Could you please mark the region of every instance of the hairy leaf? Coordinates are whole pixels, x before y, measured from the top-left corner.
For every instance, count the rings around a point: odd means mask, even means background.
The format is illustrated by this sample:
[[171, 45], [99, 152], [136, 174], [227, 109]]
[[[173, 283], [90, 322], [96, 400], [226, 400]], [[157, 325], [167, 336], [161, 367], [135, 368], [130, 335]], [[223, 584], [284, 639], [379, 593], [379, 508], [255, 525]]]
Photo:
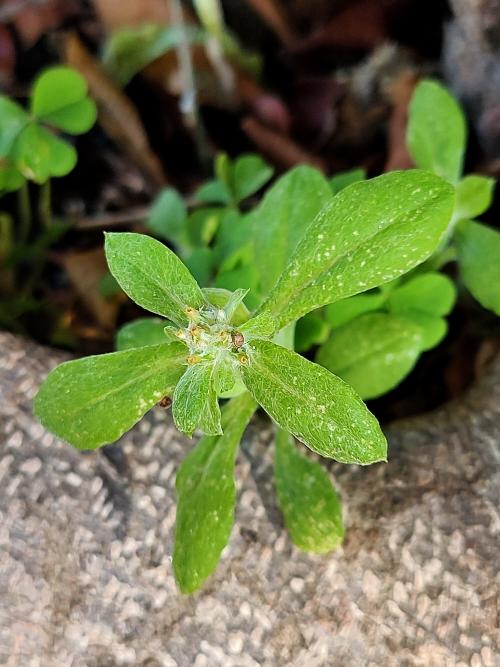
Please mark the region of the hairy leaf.
[[171, 250], [158, 241], [148, 236], [134, 233], [106, 233], [105, 248], [109, 269], [128, 296], [145, 309], [170, 319], [181, 326], [187, 321], [186, 311], [187, 307], [197, 309], [206, 302], [202, 292], [190, 272]]
[[243, 380], [250, 392], [276, 423], [321, 455], [345, 463], [369, 464], [386, 459], [386, 441], [377, 421], [351, 387], [325, 369], [293, 352], [268, 341], [255, 340], [248, 345], [249, 363], [241, 366]]
[[456, 236], [458, 252], [458, 260], [462, 278], [466, 286], [482, 306], [500, 315], [500, 232], [476, 222], [466, 221], [458, 227]]
[[201, 431], [208, 435], [217, 435], [222, 433], [220, 417], [220, 413], [214, 381], [215, 366], [213, 362], [202, 361], [193, 365], [189, 366], [175, 388], [173, 399], [172, 413], [176, 427], [181, 431], [191, 436], [197, 426]]
[[133, 349], [150, 345], [155, 345], [167, 342], [167, 338], [164, 331], [166, 322], [158, 318], [141, 318], [128, 323], [121, 327], [116, 336], [116, 346], [117, 350]]
[[349, 322], [333, 332], [332, 336], [319, 350], [316, 356], [316, 361], [346, 381], [365, 399], [378, 397], [396, 386], [411, 370], [415, 364], [421, 351], [421, 332], [419, 326], [409, 320], [382, 313], [369, 313]]
[[236, 494], [234, 480], [234, 463], [238, 444], [257, 405], [247, 392], [228, 403], [222, 410], [223, 435], [216, 437], [204, 436], [185, 459], [179, 469], [176, 480], [177, 504], [173, 566], [176, 580], [182, 592], [188, 594], [198, 589], [217, 566], [221, 553], [229, 538], [234, 520], [234, 508]]
[[55, 434], [81, 449], [92, 449], [115, 441], [135, 424], [156, 403], [163, 397], [171, 394], [179, 378], [185, 370], [186, 347], [179, 343], [151, 346], [84, 358], [64, 363], [51, 372], [41, 387], [34, 401], [34, 412], [43, 425]]
[[280, 327], [314, 309], [388, 282], [407, 272], [430, 256], [438, 245], [450, 220], [454, 203], [454, 189], [441, 178], [419, 170], [387, 173], [377, 178], [354, 184], [339, 193], [320, 211], [297, 246], [279, 281], [262, 308], [276, 317]]
[[417, 167], [430, 170], [454, 184], [458, 182], [461, 174], [466, 144], [466, 125], [463, 111], [457, 102], [444, 86], [433, 80], [423, 80], [418, 84], [413, 95], [409, 109], [409, 118], [407, 130], [407, 144], [411, 155]]
[[278, 429], [276, 437], [276, 449], [274, 471], [274, 478], [279, 504], [284, 516], [286, 526], [293, 542], [297, 547], [305, 551], [319, 553], [326, 553], [338, 547], [343, 540], [344, 530], [340, 500], [327, 474], [322, 465], [307, 458], [299, 452], [293, 439], [286, 431]]

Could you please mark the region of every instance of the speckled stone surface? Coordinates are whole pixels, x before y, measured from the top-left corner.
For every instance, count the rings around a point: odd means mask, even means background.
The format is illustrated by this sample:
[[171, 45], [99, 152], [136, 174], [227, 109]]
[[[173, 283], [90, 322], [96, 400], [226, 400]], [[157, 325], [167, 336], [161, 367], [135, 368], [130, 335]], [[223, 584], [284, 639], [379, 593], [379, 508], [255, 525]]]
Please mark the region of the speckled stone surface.
[[192, 443], [175, 432], [165, 411], [155, 410], [109, 453], [78, 453], [44, 431], [31, 416], [30, 401], [47, 371], [62, 359], [60, 355], [5, 333], [0, 335], [0, 662], [10, 667], [219, 666], [373, 667], [500, 666], [498, 623], [498, 566], [500, 559], [498, 499], [500, 487], [500, 362], [466, 399], [429, 417], [390, 428], [390, 463], [367, 468], [331, 466], [346, 507], [347, 538], [343, 548], [327, 558], [303, 554], [290, 545], [272, 491], [268, 425], [262, 420], [251, 423], [235, 469], [239, 491], [237, 521], [219, 569], [200, 593], [188, 599], [176, 591], [171, 569], [175, 469]]

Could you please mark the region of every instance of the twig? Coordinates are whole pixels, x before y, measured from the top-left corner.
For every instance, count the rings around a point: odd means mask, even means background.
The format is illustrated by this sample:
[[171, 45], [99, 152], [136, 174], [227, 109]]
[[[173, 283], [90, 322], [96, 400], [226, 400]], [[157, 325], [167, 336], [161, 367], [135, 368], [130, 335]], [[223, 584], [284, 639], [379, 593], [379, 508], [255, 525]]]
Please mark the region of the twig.
[[290, 168], [298, 164], [308, 164], [324, 171], [326, 170], [326, 164], [322, 159], [309, 153], [288, 137], [281, 135], [265, 126], [253, 117], [249, 116], [242, 121], [242, 129], [252, 140], [261, 152], [283, 167]]
[[115, 213], [104, 213], [82, 218], [76, 218], [73, 223], [76, 228], [81, 230], [107, 228], [138, 223], [142, 222], [149, 216], [150, 206], [143, 206], [129, 209], [125, 211], [119, 211]]

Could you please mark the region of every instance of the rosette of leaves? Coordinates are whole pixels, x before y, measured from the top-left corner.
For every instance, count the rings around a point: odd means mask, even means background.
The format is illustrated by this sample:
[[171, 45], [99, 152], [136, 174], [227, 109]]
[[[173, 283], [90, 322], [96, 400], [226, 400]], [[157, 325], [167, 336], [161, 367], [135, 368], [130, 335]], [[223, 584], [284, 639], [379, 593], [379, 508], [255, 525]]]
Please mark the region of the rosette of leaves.
[[46, 70], [35, 80], [30, 97], [27, 110], [6, 96], [0, 95], [0, 190], [9, 191], [18, 189], [26, 179], [42, 185], [52, 177], [64, 176], [73, 169], [77, 161], [77, 155], [73, 146], [60, 136], [59, 132], [72, 135], [77, 135], [87, 132], [95, 122], [97, 114], [95, 104], [87, 95], [87, 85], [83, 77], [71, 68], [57, 65]]
[[[195, 591], [214, 570], [230, 534], [234, 518], [235, 490], [233, 469], [238, 445], [254, 410], [260, 405], [278, 427], [274, 476], [279, 500], [291, 537], [298, 547], [323, 553], [339, 545], [344, 531], [338, 497], [325, 471], [296, 447], [294, 437], [318, 455], [341, 462], [365, 465], [387, 460], [387, 443], [377, 421], [351, 386], [328, 370], [304, 358], [286, 346], [296, 321], [312, 310], [397, 279], [430, 256], [440, 242], [452, 216], [454, 189], [440, 177], [417, 170], [390, 174], [354, 184], [310, 210], [300, 234], [283, 215], [276, 224], [287, 240], [286, 247], [275, 254], [276, 267], [262, 261], [262, 271], [274, 270], [275, 278], [253, 313], [243, 305], [246, 290], [202, 289], [175, 253], [151, 237], [130, 233], [106, 235], [106, 253], [110, 270], [128, 297], [157, 316], [121, 334], [125, 350], [64, 363], [50, 373], [35, 399], [34, 412], [48, 429], [80, 449], [93, 449], [116, 440], [164, 397], [171, 397], [174, 423], [189, 436], [197, 429], [204, 435], [182, 463], [177, 476], [178, 505], [173, 566], [180, 589], [187, 593]], [[254, 233], [268, 234], [265, 224]], [[218, 401], [230, 397], [221, 409]]]

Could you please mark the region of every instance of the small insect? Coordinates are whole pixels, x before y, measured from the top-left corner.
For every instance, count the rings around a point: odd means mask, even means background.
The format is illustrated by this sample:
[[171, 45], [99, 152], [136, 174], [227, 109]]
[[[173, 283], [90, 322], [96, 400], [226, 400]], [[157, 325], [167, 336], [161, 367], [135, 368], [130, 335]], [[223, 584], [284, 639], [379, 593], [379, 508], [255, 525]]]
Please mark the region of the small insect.
[[165, 396], [159, 401], [158, 406], [167, 409], [172, 405], [172, 400], [169, 396]]
[[233, 345], [237, 348], [241, 348], [245, 341], [243, 334], [239, 332], [234, 332], [231, 334], [231, 338]]

